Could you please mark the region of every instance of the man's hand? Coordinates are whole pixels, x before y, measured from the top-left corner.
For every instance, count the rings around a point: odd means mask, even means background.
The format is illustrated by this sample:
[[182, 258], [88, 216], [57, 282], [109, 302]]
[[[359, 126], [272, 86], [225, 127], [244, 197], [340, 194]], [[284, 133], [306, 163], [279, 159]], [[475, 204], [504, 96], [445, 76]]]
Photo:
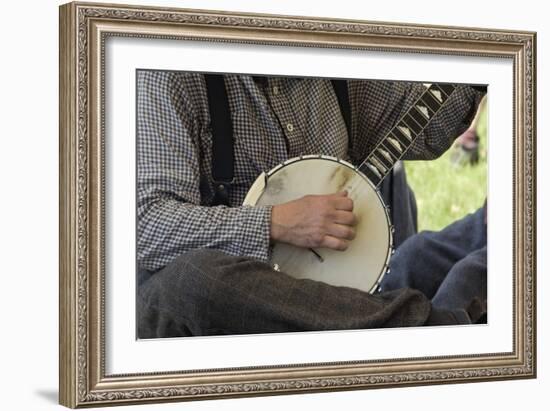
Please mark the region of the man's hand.
[[271, 224], [271, 238], [276, 241], [284, 242], [297, 246], [307, 248], [321, 247], [344, 251], [355, 236], [354, 227], [357, 221], [353, 213], [353, 201], [347, 197], [347, 193], [343, 191], [335, 194], [327, 195], [308, 195], [296, 200], [272, 207]]

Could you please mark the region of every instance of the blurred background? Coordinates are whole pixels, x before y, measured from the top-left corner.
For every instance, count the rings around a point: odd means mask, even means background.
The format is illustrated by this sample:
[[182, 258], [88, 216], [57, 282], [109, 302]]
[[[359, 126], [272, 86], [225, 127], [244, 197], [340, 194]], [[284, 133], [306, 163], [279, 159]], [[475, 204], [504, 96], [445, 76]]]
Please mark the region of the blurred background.
[[404, 161], [408, 181], [415, 194], [418, 208], [418, 231], [427, 230], [438, 231], [469, 213], [474, 212], [483, 205], [487, 194], [487, 102], [485, 97], [480, 104], [477, 114], [468, 130], [458, 138], [448, 151], [435, 161]]

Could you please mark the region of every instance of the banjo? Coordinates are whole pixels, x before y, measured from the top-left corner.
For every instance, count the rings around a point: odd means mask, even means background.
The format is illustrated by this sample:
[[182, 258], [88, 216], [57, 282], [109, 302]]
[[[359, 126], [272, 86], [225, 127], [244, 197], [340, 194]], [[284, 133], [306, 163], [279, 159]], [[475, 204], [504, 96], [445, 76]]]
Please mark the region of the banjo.
[[384, 178], [404, 155], [419, 135], [453, 92], [456, 86], [443, 84], [425, 84], [425, 91], [358, 167], [340, 159], [323, 155], [306, 155], [290, 159], [270, 170], [259, 175], [251, 187], [244, 201], [244, 205], [256, 206], [280, 204], [313, 194], [324, 195], [346, 190], [354, 205], [354, 212], [357, 221], [356, 236], [345, 251], [338, 251], [326, 248], [311, 249], [303, 248], [280, 242], [274, 244], [272, 252], [272, 263], [275, 269], [282, 271], [296, 278], [308, 278], [334, 285], [351, 287], [372, 293], [376, 291], [382, 279], [387, 272], [390, 257], [393, 252], [392, 226], [389, 215], [389, 208], [385, 205], [378, 188]]

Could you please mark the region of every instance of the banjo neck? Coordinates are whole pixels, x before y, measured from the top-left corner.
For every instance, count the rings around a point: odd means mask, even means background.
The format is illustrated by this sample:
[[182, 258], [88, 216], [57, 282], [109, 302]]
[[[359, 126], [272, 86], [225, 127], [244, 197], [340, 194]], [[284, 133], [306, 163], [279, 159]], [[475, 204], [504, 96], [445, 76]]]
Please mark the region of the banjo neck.
[[389, 173], [397, 162], [402, 159], [408, 150], [455, 90], [455, 85], [447, 84], [426, 84], [426, 89], [423, 93], [407, 112], [402, 116], [396, 124], [389, 132], [376, 146], [366, 159], [356, 168], [368, 177], [375, 187], [378, 187], [383, 180]]

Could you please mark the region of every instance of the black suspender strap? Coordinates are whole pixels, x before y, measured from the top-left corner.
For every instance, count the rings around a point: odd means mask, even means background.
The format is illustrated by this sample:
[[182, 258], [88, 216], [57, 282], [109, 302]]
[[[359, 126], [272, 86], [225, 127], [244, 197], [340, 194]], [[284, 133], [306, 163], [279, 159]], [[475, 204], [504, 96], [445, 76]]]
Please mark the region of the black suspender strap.
[[233, 180], [234, 173], [233, 131], [227, 94], [223, 75], [213, 74], [205, 74], [212, 133], [212, 174], [215, 192], [214, 196], [213, 205], [225, 205], [229, 206], [229, 194], [230, 186]]
[[351, 110], [350, 106], [348, 89], [346, 80], [331, 80], [335, 93], [337, 97], [340, 108], [347, 130], [348, 135], [348, 139], [351, 145]]
[[[214, 196], [213, 205], [225, 205], [229, 206], [229, 192], [234, 175], [234, 141], [231, 117], [225, 83], [223, 75], [215, 74], [205, 74], [206, 84], [212, 131], [212, 174], [215, 192]], [[348, 136], [351, 144], [351, 113], [347, 83], [345, 80], [331, 80], [347, 130]]]

